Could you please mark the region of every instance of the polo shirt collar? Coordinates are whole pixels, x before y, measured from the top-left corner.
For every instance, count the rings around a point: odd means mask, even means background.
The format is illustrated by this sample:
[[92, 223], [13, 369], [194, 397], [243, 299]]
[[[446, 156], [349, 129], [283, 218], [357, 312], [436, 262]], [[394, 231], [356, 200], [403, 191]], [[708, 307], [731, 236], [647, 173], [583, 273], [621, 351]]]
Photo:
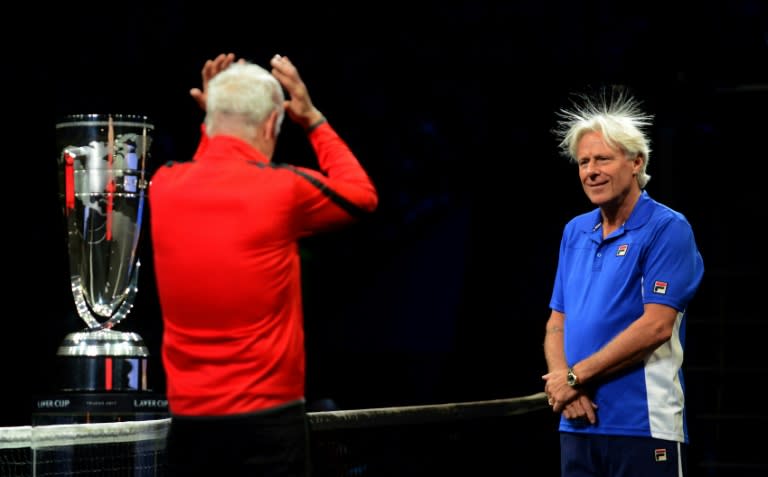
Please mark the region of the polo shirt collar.
[[[648, 194], [646, 190], [642, 190], [641, 194], [630, 215], [630, 216], [622, 226], [625, 230], [634, 229], [641, 227], [649, 221], [653, 211], [653, 201]], [[590, 227], [583, 231], [589, 233], [598, 231], [601, 228], [602, 218], [599, 207], [589, 214], [590, 219], [584, 223]]]

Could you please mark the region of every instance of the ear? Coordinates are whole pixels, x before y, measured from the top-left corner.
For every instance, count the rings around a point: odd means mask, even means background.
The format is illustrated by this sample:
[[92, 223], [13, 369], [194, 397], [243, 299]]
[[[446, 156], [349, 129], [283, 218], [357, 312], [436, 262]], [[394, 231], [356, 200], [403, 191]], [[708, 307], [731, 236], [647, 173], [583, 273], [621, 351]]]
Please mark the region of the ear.
[[641, 154], [637, 154], [634, 160], [633, 159], [634, 171], [634, 175], [640, 174], [639, 173], [645, 161], [645, 157]]
[[267, 119], [264, 124], [264, 132], [265, 138], [276, 142], [278, 132], [277, 127], [278, 111], [272, 111]]

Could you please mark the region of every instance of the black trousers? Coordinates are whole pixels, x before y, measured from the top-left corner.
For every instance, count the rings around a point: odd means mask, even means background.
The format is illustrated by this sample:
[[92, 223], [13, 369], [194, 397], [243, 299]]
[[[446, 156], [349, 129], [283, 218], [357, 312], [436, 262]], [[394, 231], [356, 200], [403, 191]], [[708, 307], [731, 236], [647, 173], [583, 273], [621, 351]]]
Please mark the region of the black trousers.
[[242, 415], [206, 417], [172, 416], [167, 441], [168, 476], [176, 477], [210, 476], [243, 477], [306, 477], [310, 475], [308, 420], [303, 403], [293, 403], [287, 406], [259, 413]]

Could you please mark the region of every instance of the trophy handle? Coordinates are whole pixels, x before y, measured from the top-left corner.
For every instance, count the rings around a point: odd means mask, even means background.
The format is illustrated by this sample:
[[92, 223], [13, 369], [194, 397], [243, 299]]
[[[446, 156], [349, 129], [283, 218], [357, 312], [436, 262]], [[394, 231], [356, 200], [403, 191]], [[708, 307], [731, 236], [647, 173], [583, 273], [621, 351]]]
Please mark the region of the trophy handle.
[[82, 281], [80, 277], [72, 277], [72, 290], [79, 316], [84, 320], [89, 330], [94, 331], [110, 329], [119, 323], [129, 312], [133, 305], [138, 288], [138, 274], [140, 266], [140, 260], [137, 259], [136, 264], [133, 270], [126, 290], [126, 294], [121, 304], [112, 316], [108, 320], [101, 322], [97, 319], [88, 307], [82, 291]]

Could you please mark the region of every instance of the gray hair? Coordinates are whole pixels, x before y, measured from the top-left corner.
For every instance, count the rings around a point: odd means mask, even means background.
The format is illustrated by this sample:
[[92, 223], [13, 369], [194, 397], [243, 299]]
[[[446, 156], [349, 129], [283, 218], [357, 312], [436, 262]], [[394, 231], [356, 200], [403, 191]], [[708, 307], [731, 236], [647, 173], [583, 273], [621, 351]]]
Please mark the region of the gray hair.
[[246, 123], [257, 125], [263, 123], [273, 111], [278, 111], [275, 134], [279, 133], [285, 113], [284, 106], [285, 94], [278, 80], [267, 70], [256, 64], [245, 62], [237, 62], [231, 64], [228, 68], [214, 76], [208, 83], [206, 106], [206, 126], [210, 130], [215, 119], [217, 113], [228, 115], [240, 115]]
[[609, 146], [622, 150], [632, 160], [639, 155], [645, 159], [637, 178], [640, 189], [644, 189], [651, 177], [646, 171], [650, 153], [650, 142], [644, 130], [652, 124], [653, 116], [642, 111], [640, 107], [640, 102], [620, 87], [614, 87], [609, 90], [603, 89], [595, 95], [578, 94], [572, 103], [572, 108], [561, 109], [558, 113], [557, 127], [553, 131], [559, 143], [560, 153], [574, 162], [579, 161], [576, 156], [578, 143], [584, 134], [591, 132], [600, 132]]

